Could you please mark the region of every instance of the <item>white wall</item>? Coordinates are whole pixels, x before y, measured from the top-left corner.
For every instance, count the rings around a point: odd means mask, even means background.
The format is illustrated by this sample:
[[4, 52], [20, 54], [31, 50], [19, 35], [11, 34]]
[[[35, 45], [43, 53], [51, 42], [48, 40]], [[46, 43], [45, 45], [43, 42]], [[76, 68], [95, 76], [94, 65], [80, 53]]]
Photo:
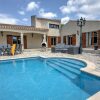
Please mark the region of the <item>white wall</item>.
[[27, 38], [27, 48], [29, 49], [40, 48], [41, 46], [42, 41], [42, 37], [43, 35], [33, 33], [33, 37], [32, 38], [32, 34], [26, 34]]
[[3, 31], [3, 35], [2, 37], [0, 33], [0, 44], [7, 44], [7, 37], [5, 33]]
[[49, 22], [51, 24], [55, 24], [60, 25], [60, 22], [52, 21], [47, 20], [43, 20], [37, 19], [36, 22], [36, 27], [39, 28], [45, 28], [49, 29], [48, 34], [46, 35], [51, 36], [60, 36], [60, 30], [59, 29], [49, 28]]
[[[73, 35], [71, 34], [76, 34], [76, 45], [79, 46], [80, 41], [79, 37], [80, 39], [80, 29], [77, 25], [77, 21], [74, 21], [72, 20], [70, 21], [62, 27], [61, 34], [62, 39], [64, 37], [62, 36]], [[82, 30], [83, 34], [85, 32], [90, 32], [100, 30], [100, 21], [96, 21], [90, 20], [91, 21], [86, 21], [86, 22], [85, 26], [83, 26]], [[78, 31], [79, 35], [77, 33]], [[63, 39], [62, 40], [63, 42]]]
[[[28, 33], [30, 34], [23, 34], [27, 36], [27, 48], [29, 49], [36, 48], [40, 48], [41, 46], [42, 40], [42, 36], [44, 35], [39, 34], [35, 34], [35, 32], [32, 38], [32, 34]], [[3, 38], [0, 33], [0, 44], [7, 44], [7, 35], [11, 35], [20, 36], [20, 34], [19, 33], [7, 32], [3, 32]]]
[[56, 29], [50, 28], [48, 34], [48, 36], [60, 36], [60, 34], [59, 29]]
[[36, 27], [39, 28], [47, 28], [48, 30], [48, 21], [40, 20], [37, 19], [36, 22]]

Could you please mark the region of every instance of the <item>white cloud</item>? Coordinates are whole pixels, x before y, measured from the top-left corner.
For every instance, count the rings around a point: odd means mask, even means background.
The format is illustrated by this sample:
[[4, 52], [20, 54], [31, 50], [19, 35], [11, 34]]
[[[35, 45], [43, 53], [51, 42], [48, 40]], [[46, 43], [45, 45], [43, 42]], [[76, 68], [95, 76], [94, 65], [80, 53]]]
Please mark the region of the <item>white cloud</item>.
[[33, 1], [29, 3], [28, 2], [26, 10], [29, 11], [31, 11], [39, 8], [39, 2], [37, 3]]
[[62, 17], [61, 22], [62, 24], [66, 24], [69, 20], [70, 18], [68, 16], [63, 18]]
[[45, 10], [44, 9], [40, 9], [39, 14], [41, 17], [48, 18], [56, 18], [57, 16], [58, 15], [52, 12], [45, 12]]
[[29, 20], [26, 18], [21, 19], [26, 22]]
[[59, 8], [62, 13], [63, 14], [64, 14], [68, 16], [68, 15], [72, 16], [73, 14], [78, 17], [83, 16], [81, 17], [85, 17], [89, 19], [94, 19], [99, 18], [100, 15], [99, 10], [100, 12], [100, 0], [79, 0], [81, 1], [77, 0], [68, 0], [66, 5], [63, 5]]
[[71, 12], [69, 8], [65, 6], [61, 6], [60, 9], [63, 14], [70, 13]]
[[19, 20], [9, 15], [5, 14], [0, 14], [0, 23], [9, 24], [16, 24], [20, 21]]
[[60, 9], [63, 14], [67, 14], [65, 13], [69, 14], [69, 13], [77, 11], [77, 9], [75, 7], [71, 6], [61, 6]]
[[17, 12], [21, 15], [25, 15], [25, 12], [23, 11], [19, 11]]

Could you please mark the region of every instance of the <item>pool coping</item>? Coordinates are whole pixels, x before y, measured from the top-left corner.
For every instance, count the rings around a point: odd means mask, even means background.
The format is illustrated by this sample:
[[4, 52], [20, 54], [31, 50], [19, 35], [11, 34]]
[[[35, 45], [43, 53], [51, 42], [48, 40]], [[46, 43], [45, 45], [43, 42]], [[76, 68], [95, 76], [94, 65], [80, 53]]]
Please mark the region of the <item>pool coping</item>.
[[[87, 60], [79, 58], [71, 57], [57, 57], [60, 58], [69, 58], [78, 60], [83, 62], [86, 63], [86, 67], [79, 69], [83, 72], [87, 72], [86, 73], [99, 77], [100, 77], [100, 73], [95, 71], [96, 65], [93, 63]], [[48, 57], [43, 56], [39, 56], [43, 58], [48, 58]], [[54, 58], [55, 57], [51, 57], [49, 58]]]
[[88, 100], [100, 100], [100, 91], [96, 93], [87, 99]]
[[28, 56], [24, 57], [18, 57], [4, 58], [0, 59], [0, 61], [3, 60], [8, 60], [21, 59], [30, 58], [35, 57], [48, 58], [58, 58], [56, 57], [61, 58], [69, 58], [78, 60], [83, 62], [86, 63], [86, 67], [80, 69], [81, 71], [95, 76], [100, 77], [100, 72], [95, 71], [96, 65], [93, 63], [87, 60], [80, 58], [72, 57], [68, 57], [54, 56]]

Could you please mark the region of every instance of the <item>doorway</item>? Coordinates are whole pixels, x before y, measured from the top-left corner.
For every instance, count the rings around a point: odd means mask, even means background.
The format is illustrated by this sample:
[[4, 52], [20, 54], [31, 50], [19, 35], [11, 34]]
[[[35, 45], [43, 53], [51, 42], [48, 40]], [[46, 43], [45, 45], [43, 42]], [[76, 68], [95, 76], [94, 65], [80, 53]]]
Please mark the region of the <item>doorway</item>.
[[10, 45], [14, 44], [18, 45], [16, 44], [21, 44], [20, 36], [7, 35], [7, 44], [11, 44]]
[[[21, 40], [20, 36], [8, 35], [7, 36], [7, 44], [10, 44], [12, 47], [12, 44], [21, 45]], [[24, 49], [27, 49], [27, 36], [24, 36], [23, 39], [24, 45]]]
[[51, 37], [51, 45], [54, 45], [55, 47], [56, 43], [56, 37]]
[[27, 36], [24, 36], [24, 49], [27, 49]]

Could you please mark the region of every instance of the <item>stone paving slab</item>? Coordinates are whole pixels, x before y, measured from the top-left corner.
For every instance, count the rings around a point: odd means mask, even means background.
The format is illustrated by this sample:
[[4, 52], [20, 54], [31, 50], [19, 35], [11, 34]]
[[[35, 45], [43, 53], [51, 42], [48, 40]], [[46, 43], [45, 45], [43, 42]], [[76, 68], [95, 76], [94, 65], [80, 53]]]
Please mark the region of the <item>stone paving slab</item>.
[[98, 92], [86, 100], [100, 100], [100, 91]]

